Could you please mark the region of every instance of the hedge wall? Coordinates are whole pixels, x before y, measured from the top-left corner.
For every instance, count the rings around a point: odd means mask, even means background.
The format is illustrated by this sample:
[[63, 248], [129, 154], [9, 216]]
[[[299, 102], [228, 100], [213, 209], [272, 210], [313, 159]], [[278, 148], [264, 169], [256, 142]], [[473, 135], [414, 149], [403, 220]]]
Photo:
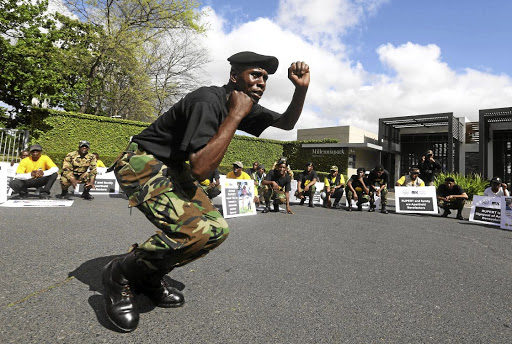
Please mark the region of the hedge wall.
[[[80, 140], [88, 140], [91, 144], [90, 152], [97, 152], [104, 163], [108, 166], [126, 146], [130, 137], [139, 133], [150, 124], [148, 123], [105, 117], [37, 108], [32, 110], [30, 129], [30, 144], [37, 143], [42, 145], [45, 153], [51, 157], [56, 164], [60, 166], [66, 154], [76, 149]], [[329, 171], [330, 166], [337, 165], [342, 173], [346, 173], [346, 155], [314, 156], [311, 149], [301, 149], [301, 143], [321, 143], [338, 142], [332, 139], [309, 141], [280, 141], [235, 135], [228, 148], [219, 168], [220, 172], [224, 174], [232, 169], [232, 161], [242, 161], [245, 169], [251, 167], [254, 160], [263, 163], [268, 171], [276, 160], [285, 155], [294, 170], [301, 170], [306, 161], [314, 161], [316, 171]]]

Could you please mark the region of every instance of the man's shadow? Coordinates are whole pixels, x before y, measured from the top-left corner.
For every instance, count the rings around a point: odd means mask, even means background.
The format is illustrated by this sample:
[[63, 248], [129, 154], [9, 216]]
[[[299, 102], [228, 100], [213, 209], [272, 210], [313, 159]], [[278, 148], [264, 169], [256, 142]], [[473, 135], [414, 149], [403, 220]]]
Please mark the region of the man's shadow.
[[[73, 271], [68, 274], [69, 278], [72, 276], [81, 282], [88, 285], [90, 290], [95, 292], [95, 294], [89, 297], [88, 302], [94, 311], [98, 321], [104, 327], [117, 332], [121, 332], [111, 323], [106, 314], [104, 296], [103, 298], [104, 290], [102, 279], [103, 269], [112, 259], [125, 256], [123, 255], [117, 255], [95, 258], [85, 262]], [[140, 313], [145, 313], [152, 310], [156, 307], [149, 298], [141, 294], [136, 294], [135, 297], [138, 309]], [[164, 277], [170, 286], [182, 291], [186, 286], [182, 283], [172, 279], [168, 276]]]

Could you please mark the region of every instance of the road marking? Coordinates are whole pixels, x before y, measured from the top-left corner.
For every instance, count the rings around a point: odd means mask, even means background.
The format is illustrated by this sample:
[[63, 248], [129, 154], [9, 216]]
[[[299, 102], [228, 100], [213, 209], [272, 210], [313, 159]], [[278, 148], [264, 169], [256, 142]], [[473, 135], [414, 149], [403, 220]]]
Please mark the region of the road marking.
[[75, 278], [74, 276], [70, 276], [63, 281], [56, 284], [30, 294], [23, 298], [17, 301], [11, 303], [7, 305], [7, 307], [11, 307], [26, 301], [31, 298], [38, 295], [51, 290], [52, 289], [59, 287], [67, 283]]

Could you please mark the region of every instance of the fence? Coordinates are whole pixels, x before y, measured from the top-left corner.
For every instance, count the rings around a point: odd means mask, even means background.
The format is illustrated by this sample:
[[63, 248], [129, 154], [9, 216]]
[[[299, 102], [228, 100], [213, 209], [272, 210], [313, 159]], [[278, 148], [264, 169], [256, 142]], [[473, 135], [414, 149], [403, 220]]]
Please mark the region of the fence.
[[19, 155], [21, 151], [27, 148], [28, 141], [29, 137], [29, 130], [21, 130], [0, 128], [0, 161], [7, 162], [14, 160], [19, 162]]

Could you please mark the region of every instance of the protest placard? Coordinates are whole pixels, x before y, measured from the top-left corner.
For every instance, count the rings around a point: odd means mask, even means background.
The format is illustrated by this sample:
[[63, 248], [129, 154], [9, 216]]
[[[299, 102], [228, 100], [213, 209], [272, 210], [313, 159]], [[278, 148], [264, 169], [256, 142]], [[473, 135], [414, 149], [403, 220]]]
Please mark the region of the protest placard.
[[[120, 189], [116, 178], [114, 172], [107, 172], [107, 168], [99, 167], [97, 170], [97, 175], [95, 181], [95, 188], [91, 189], [89, 193], [100, 194], [118, 194]], [[84, 189], [84, 184], [80, 184], [75, 188], [74, 193], [82, 193]]]
[[221, 195], [222, 201], [223, 216], [226, 218], [241, 216], [254, 215], [256, 214], [256, 206], [254, 203], [254, 181], [245, 179], [227, 179], [224, 175], [220, 175], [220, 182], [222, 187], [222, 191]]
[[436, 193], [436, 188], [433, 186], [428, 186], [424, 187], [395, 187], [395, 195], [396, 213], [417, 213], [438, 214], [437, 198]]
[[501, 220], [501, 197], [495, 197], [477, 196], [476, 194], [473, 198], [469, 221], [488, 224], [493, 225], [500, 226]]
[[506, 196], [502, 196], [501, 199], [501, 211], [500, 228], [508, 230], [512, 230], [512, 197]]
[[[313, 203], [317, 205], [322, 205], [322, 201], [320, 195], [324, 188], [324, 183], [320, 182], [317, 181], [314, 185], [315, 185], [316, 189], [313, 199]], [[297, 192], [297, 181], [292, 179], [291, 183], [290, 198], [290, 203], [297, 202], [298, 204], [301, 200], [301, 199], [295, 196], [296, 190]]]

